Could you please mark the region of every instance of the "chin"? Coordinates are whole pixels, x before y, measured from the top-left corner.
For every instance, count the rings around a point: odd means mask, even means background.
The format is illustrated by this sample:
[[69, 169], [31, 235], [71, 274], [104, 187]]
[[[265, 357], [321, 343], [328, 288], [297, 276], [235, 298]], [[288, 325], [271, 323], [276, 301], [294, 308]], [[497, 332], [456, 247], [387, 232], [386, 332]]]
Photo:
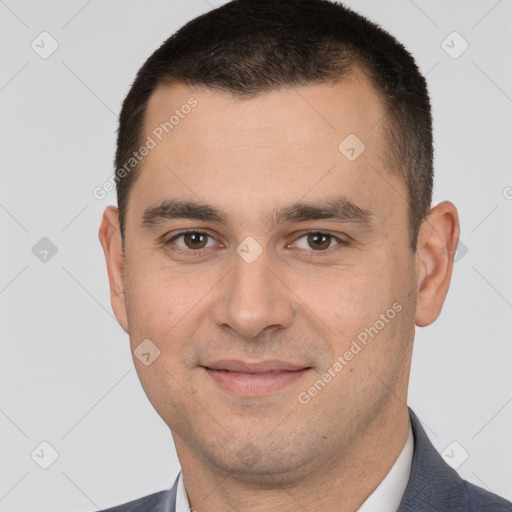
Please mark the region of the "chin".
[[270, 444], [263, 436], [263, 442], [227, 443], [221, 453], [203, 453], [203, 457], [207, 459], [214, 472], [253, 485], [263, 488], [273, 489], [277, 486], [298, 484], [302, 481], [309, 478], [315, 459], [315, 455], [302, 454], [297, 452], [297, 446], [304, 446], [297, 442], [284, 446], [284, 442], [280, 439], [276, 439]]

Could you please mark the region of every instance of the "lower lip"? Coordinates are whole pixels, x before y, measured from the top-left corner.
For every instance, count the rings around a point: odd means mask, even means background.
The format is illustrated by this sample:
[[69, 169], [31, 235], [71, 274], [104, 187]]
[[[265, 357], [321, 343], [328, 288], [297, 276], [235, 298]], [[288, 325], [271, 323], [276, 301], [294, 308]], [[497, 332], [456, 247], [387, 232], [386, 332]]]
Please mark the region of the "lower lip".
[[309, 369], [307, 368], [296, 371], [283, 371], [271, 373], [241, 373], [222, 370], [214, 370], [205, 368], [206, 372], [224, 389], [236, 394], [243, 396], [256, 396], [267, 395], [277, 391], [301, 378]]

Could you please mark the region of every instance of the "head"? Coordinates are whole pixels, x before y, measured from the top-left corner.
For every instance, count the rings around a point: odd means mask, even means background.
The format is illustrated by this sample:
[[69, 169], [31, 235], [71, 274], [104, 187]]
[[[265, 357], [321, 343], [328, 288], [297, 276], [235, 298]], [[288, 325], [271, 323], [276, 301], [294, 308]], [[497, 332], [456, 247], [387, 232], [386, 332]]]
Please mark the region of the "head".
[[[122, 327], [129, 333], [136, 369], [149, 400], [172, 430], [179, 455], [201, 461], [204, 465], [252, 480], [299, 479], [333, 461], [333, 448], [348, 458], [357, 440], [383, 415], [406, 411], [407, 386], [415, 325], [425, 326], [437, 319], [448, 289], [459, 231], [456, 208], [447, 201], [431, 209], [433, 174], [432, 124], [427, 86], [411, 55], [390, 34], [344, 6], [325, 0], [236, 0], [191, 21], [170, 38], [143, 64], [124, 102], [120, 118], [116, 159], [118, 208], [106, 208], [99, 235], [107, 260], [113, 309]], [[286, 385], [256, 391], [240, 381], [236, 392], [218, 381], [225, 359], [256, 365], [292, 364], [300, 369]], [[147, 366], [137, 356], [141, 341], [151, 354]]]

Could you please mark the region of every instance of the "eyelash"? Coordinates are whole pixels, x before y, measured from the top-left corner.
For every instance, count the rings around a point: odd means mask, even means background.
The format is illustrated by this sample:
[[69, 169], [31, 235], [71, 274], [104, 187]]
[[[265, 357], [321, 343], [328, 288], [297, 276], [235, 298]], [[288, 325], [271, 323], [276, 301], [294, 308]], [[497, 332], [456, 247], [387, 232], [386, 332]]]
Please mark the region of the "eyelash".
[[[195, 230], [186, 230], [188, 231], [183, 231], [175, 235], [171, 238], [163, 242], [163, 245], [171, 251], [176, 254], [190, 256], [202, 256], [204, 250], [211, 249], [211, 247], [198, 249], [184, 249], [180, 247], [173, 247], [172, 244], [175, 240], [189, 233], [194, 233], [207, 236], [212, 239], [214, 238], [207, 233]], [[339, 242], [335, 246], [322, 250], [318, 250], [310, 249], [309, 251], [308, 257], [322, 257], [322, 253], [324, 254], [334, 247], [340, 246], [340, 248], [348, 244], [347, 242], [341, 239], [332, 233], [325, 231], [311, 230], [302, 233], [294, 242], [310, 234], [315, 234], [327, 236]], [[308, 251], [305, 249], [299, 249], [302, 251]]]

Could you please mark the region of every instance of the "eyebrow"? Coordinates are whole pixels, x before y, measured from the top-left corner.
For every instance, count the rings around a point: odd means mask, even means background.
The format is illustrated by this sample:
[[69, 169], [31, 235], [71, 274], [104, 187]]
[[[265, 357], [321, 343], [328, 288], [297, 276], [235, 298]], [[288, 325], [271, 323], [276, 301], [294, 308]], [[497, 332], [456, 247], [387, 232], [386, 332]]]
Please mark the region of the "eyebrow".
[[[305, 203], [299, 202], [283, 208], [273, 210], [262, 217], [269, 230], [285, 223], [298, 223], [321, 219], [338, 221], [344, 223], [354, 223], [363, 228], [370, 229], [374, 224], [375, 216], [373, 212], [357, 205], [343, 196], [334, 196], [321, 201]], [[169, 220], [178, 219], [187, 219], [214, 222], [229, 225], [229, 220], [227, 214], [213, 205], [187, 200], [172, 199], [163, 201], [158, 205], [149, 207], [143, 211], [141, 226], [150, 227]]]

